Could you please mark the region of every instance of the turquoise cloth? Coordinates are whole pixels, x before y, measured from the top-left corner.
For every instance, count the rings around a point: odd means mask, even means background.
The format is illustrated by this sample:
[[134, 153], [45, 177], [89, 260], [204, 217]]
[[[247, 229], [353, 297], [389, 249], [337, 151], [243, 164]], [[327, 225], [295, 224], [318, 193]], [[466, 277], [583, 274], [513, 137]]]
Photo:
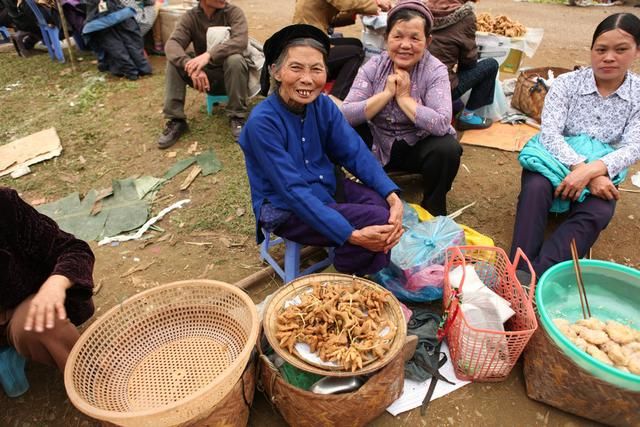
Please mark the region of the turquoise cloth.
[[[547, 151], [545, 147], [539, 142], [539, 134], [535, 134], [526, 144], [519, 155], [518, 159], [523, 168], [527, 170], [539, 173], [549, 179], [555, 189], [571, 171]], [[575, 136], [565, 137], [565, 141], [579, 154], [585, 156], [587, 163], [597, 160], [614, 151], [611, 146], [591, 137], [587, 135], [579, 135]], [[564, 200], [560, 198], [555, 198], [549, 212], [558, 213], [568, 212], [570, 208], [570, 200]], [[627, 176], [627, 169], [625, 169], [611, 180], [615, 185], [619, 185]], [[584, 188], [577, 202], [582, 202], [590, 193], [588, 188]]]

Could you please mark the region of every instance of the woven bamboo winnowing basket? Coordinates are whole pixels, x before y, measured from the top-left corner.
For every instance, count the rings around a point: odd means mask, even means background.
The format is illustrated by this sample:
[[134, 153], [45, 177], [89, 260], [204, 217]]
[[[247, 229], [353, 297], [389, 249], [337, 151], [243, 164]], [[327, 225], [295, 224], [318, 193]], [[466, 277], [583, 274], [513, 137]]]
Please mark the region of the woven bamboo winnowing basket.
[[524, 374], [526, 385], [527, 395], [534, 400], [540, 401], [565, 411], [606, 424], [614, 426], [640, 426], [640, 393], [620, 388], [595, 377], [577, 365], [558, 348], [548, 335], [544, 328], [539, 328], [530, 341], [524, 354]]
[[317, 282], [323, 283], [328, 282], [349, 286], [352, 282], [356, 281], [365, 286], [377, 289], [386, 290], [376, 283], [359, 277], [336, 273], [321, 273], [303, 276], [290, 282], [275, 293], [265, 309], [263, 325], [265, 336], [276, 353], [292, 365], [304, 371], [326, 376], [347, 377], [361, 375], [377, 371], [393, 360], [403, 347], [406, 336], [406, 322], [399, 301], [389, 292], [389, 299], [384, 306], [388, 320], [397, 327], [396, 334], [389, 349], [383, 357], [363, 366], [363, 368], [355, 371], [346, 371], [341, 367], [331, 367], [312, 363], [301, 358], [296, 354], [292, 354], [286, 349], [279, 345], [279, 341], [276, 337], [277, 329], [277, 317], [286, 302], [311, 289], [311, 284]]
[[259, 384], [268, 399], [275, 407], [289, 425], [299, 427], [323, 427], [344, 426], [357, 427], [366, 425], [382, 414], [390, 404], [400, 397], [403, 391], [404, 379], [404, 362], [412, 357], [417, 343], [417, 336], [408, 336], [402, 349], [389, 364], [371, 376], [365, 384], [357, 390], [351, 393], [324, 395], [317, 394], [295, 387], [284, 380], [277, 369], [264, 354], [260, 355], [258, 364], [259, 368]]
[[209, 415], [213, 407], [225, 397], [241, 377], [258, 336], [259, 324], [256, 307], [244, 291], [226, 283], [209, 280], [189, 280], [164, 285], [140, 293], [109, 310], [83, 333], [71, 352], [65, 368], [65, 386], [72, 404], [90, 417], [118, 425], [139, 427], [174, 426], [197, 420]]

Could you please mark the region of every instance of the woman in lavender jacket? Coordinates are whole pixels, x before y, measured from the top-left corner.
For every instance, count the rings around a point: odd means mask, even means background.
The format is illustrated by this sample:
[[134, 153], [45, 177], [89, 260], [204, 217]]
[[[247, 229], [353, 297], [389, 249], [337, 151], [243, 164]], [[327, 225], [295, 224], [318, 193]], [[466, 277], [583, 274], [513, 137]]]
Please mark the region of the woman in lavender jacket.
[[409, 0], [399, 3], [388, 12], [387, 41], [388, 51], [372, 59], [361, 68], [343, 105], [343, 113], [352, 126], [356, 127], [363, 138], [372, 148], [374, 154], [387, 170], [398, 170], [423, 174], [423, 195], [421, 205], [433, 215], [446, 215], [446, 196], [458, 171], [462, 149], [455, 137], [455, 131], [451, 125], [452, 107], [447, 67], [429, 53], [427, 48], [431, 40], [430, 32], [433, 22], [433, 17], [427, 7], [420, 0]]

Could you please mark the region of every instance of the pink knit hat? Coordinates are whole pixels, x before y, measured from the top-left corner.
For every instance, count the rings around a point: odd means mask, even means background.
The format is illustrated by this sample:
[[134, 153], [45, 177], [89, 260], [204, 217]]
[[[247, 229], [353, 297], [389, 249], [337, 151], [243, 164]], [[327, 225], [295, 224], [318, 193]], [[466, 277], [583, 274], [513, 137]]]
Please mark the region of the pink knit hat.
[[431, 12], [424, 2], [420, 0], [399, 0], [397, 4], [392, 8], [389, 11], [387, 15], [387, 21], [389, 21], [394, 14], [400, 11], [405, 9], [417, 11], [424, 16], [427, 22], [429, 30], [433, 27], [434, 18]]

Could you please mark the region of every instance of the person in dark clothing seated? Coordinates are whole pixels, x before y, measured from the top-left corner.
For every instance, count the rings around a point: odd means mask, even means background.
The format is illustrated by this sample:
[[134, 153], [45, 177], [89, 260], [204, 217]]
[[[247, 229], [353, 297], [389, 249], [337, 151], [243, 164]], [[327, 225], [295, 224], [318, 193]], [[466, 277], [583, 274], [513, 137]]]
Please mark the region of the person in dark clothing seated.
[[491, 119], [481, 117], [474, 113], [476, 109], [493, 104], [496, 79], [499, 68], [498, 62], [492, 58], [488, 58], [478, 61], [478, 49], [475, 36], [476, 30], [476, 20], [474, 4], [475, 0], [427, 0], [427, 4], [434, 15], [434, 26], [432, 32], [433, 39], [429, 47], [429, 51], [447, 66], [452, 90], [452, 99], [455, 101], [461, 98], [467, 91], [471, 90], [470, 96], [465, 107], [457, 117], [456, 128], [460, 130], [488, 128], [492, 123]]
[[94, 309], [92, 300], [94, 255], [86, 243], [65, 232], [61, 231], [54, 221], [38, 212], [19, 197], [15, 190], [0, 187], [0, 347], [8, 345], [14, 347], [17, 352], [26, 358], [40, 363], [55, 366], [62, 372], [69, 354], [80, 334], [74, 325], [80, 325], [92, 316]]
[[[269, 93], [270, 75], [275, 79], [276, 90], [253, 110], [240, 136], [240, 145], [244, 153], [256, 222], [258, 243], [264, 239], [262, 229], [296, 242], [307, 245], [336, 247], [334, 265], [337, 271], [362, 275], [374, 273], [388, 264], [391, 248], [397, 244], [402, 234], [402, 202], [396, 193], [399, 189], [389, 178], [362, 140], [346, 121], [338, 108], [327, 96], [321, 95], [327, 76], [326, 56], [330, 48], [329, 39], [324, 32], [310, 25], [299, 24], [286, 27], [273, 35], [263, 46], [266, 60], [262, 78], [262, 94]], [[334, 162], [347, 169], [364, 184], [336, 178]], [[343, 186], [342, 197], [337, 196], [338, 185]]]
[[[356, 14], [371, 15], [377, 15], [379, 11], [388, 11], [391, 6], [391, 0], [297, 0], [293, 18], [293, 24], [310, 24], [330, 34], [334, 27], [354, 24]], [[342, 101], [347, 95], [364, 57], [364, 49], [360, 40], [352, 38], [332, 37], [330, 40], [332, 45], [327, 59], [328, 69], [328, 79], [335, 81], [330, 92], [332, 96]]]
[[[23, 1], [18, 5], [16, 0], [0, 0], [0, 25], [14, 28], [15, 32], [11, 36], [11, 40], [18, 55], [24, 57], [29, 56], [31, 51], [37, 42], [41, 40], [41, 33], [34, 15], [27, 3]], [[45, 16], [51, 16], [48, 12]], [[44, 10], [43, 5], [40, 10]]]

